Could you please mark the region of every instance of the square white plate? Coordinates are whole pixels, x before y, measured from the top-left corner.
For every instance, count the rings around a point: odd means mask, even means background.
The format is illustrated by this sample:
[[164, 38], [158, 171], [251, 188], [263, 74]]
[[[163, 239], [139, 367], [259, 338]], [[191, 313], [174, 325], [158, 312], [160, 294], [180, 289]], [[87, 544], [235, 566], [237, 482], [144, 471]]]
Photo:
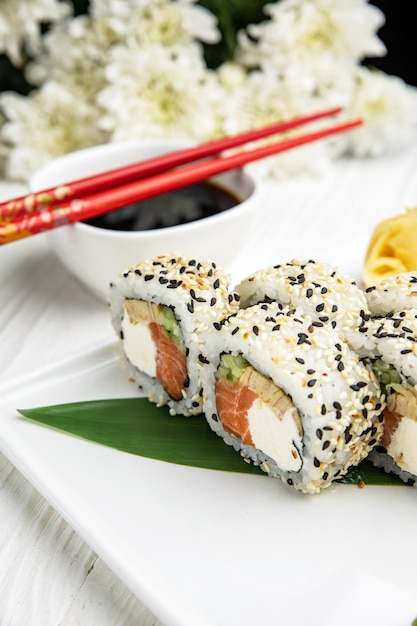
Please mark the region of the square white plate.
[[20, 417], [15, 409], [89, 399], [131, 396], [135, 394], [115, 356], [115, 346], [111, 343], [3, 387], [0, 420], [0, 446], [4, 453], [139, 598], [168, 626], [254, 626], [304, 626], [308, 624], [370, 626], [410, 625], [417, 614], [417, 543], [414, 538], [417, 514], [417, 492], [414, 488], [335, 485], [316, 496], [304, 496], [267, 477], [190, 468], [142, 458], [97, 445], [37, 424]]

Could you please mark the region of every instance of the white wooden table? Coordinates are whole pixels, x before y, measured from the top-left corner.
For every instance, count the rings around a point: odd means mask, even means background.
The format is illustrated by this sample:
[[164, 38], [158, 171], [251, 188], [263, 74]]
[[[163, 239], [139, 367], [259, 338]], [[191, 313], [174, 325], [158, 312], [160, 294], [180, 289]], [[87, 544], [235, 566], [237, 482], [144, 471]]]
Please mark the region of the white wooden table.
[[[76, 626], [137, 626], [156, 626], [161, 623], [123, 584], [4, 456], [0, 453], [0, 626]], [[57, 262], [42, 236], [2, 248], [0, 257], [0, 381], [15, 377], [67, 355], [73, 354], [108, 337], [111, 332], [106, 307], [84, 291]]]
[[[0, 454], [0, 626], [123, 626], [155, 626], [160, 623], [80, 538], [6, 458]], [[379, 161], [348, 164], [322, 180], [273, 186], [262, 209], [262, 218], [254, 231], [252, 243], [245, 251], [245, 257], [254, 265], [262, 265], [270, 260], [285, 261], [295, 256], [323, 258], [319, 251], [329, 248], [329, 242], [319, 239], [324, 220], [335, 220], [335, 238], [325, 259], [337, 262], [347, 252], [357, 271], [361, 270], [365, 242], [369, 239], [373, 225], [380, 219], [402, 211], [408, 206], [417, 206], [417, 147]], [[0, 248], [0, 385], [63, 357], [76, 354], [113, 336], [106, 306], [87, 293], [55, 259], [44, 236], [35, 237]], [[326, 202], [330, 212], [322, 216], [319, 210]]]

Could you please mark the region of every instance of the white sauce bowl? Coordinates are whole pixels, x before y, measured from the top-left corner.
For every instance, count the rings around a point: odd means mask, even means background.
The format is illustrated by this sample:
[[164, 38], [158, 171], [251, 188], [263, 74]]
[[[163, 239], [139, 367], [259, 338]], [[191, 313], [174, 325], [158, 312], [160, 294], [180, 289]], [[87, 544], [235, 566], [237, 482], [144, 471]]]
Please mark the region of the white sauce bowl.
[[[79, 222], [57, 228], [47, 234], [54, 252], [67, 269], [85, 286], [102, 300], [106, 300], [109, 283], [117, 274], [143, 260], [159, 255], [173, 252], [180, 253], [203, 260], [212, 260], [228, 271], [234, 260], [248, 240], [257, 207], [261, 206], [262, 184], [246, 167], [228, 172], [212, 179], [242, 200], [237, 205], [220, 213], [188, 223], [151, 230], [139, 231], [121, 231], [98, 227]], [[71, 153], [50, 162], [35, 173], [29, 183], [31, 191], [39, 191], [158, 155], [190, 146], [190, 142], [165, 139], [153, 139], [103, 145]]]

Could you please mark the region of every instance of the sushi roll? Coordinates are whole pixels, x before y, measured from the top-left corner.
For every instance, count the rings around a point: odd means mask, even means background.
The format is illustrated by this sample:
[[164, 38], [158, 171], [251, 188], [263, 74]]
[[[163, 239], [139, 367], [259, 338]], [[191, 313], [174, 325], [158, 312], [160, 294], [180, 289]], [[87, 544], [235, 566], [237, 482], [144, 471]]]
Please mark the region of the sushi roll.
[[380, 389], [372, 370], [365, 365], [330, 325], [323, 325], [295, 308], [283, 307], [276, 303], [263, 303], [240, 310], [215, 327], [216, 335], [213, 339], [203, 375], [205, 393], [204, 410], [210, 428], [244, 457], [260, 467], [272, 477], [279, 477], [287, 484], [302, 492], [314, 495], [367, 456], [381, 437], [383, 400]]
[[374, 465], [399, 476], [404, 482], [414, 485], [417, 480], [417, 308], [398, 312], [391, 312], [384, 316], [374, 318], [369, 328], [369, 336], [375, 342], [369, 356], [375, 373], [386, 396], [386, 406], [384, 410], [383, 434], [378, 444], [370, 454], [369, 459]]
[[245, 279], [235, 287], [240, 296], [242, 309], [261, 302], [276, 302], [298, 308], [305, 314], [309, 315], [317, 323], [328, 324], [337, 331], [342, 339], [347, 341], [354, 350], [363, 350], [366, 323], [370, 316], [365, 295], [353, 279], [340, 273], [337, 268], [325, 263], [319, 263], [313, 260], [301, 261], [295, 259], [290, 262], [259, 270]]
[[112, 323], [118, 337], [120, 352], [130, 376], [138, 385], [143, 394], [159, 405], [168, 405], [173, 413], [188, 415], [201, 413], [203, 392], [200, 380], [200, 369], [205, 360], [205, 343], [208, 337], [207, 330], [212, 327], [213, 322], [218, 323], [238, 309], [238, 296], [229, 289], [229, 277], [213, 263], [209, 261], [201, 261], [175, 254], [156, 257], [139, 264], [123, 272], [111, 283], [108, 296]]
[[383, 280], [377, 285], [368, 287], [365, 291], [365, 295], [370, 312], [374, 316], [384, 315], [390, 312], [400, 311], [412, 308], [417, 308], [417, 274], [413, 273], [401, 273], [401, 274], [389, 276]]

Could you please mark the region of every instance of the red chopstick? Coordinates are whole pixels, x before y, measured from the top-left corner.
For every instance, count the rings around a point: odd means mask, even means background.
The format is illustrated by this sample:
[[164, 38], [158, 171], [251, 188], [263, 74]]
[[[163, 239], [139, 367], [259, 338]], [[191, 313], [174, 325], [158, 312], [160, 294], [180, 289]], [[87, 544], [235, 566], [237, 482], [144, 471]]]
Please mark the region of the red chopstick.
[[14, 220], [23, 215], [32, 213], [41, 208], [56, 205], [73, 198], [83, 198], [88, 195], [132, 182], [193, 161], [211, 156], [232, 148], [281, 132], [287, 131], [314, 121], [340, 113], [342, 109], [338, 106], [320, 112], [271, 125], [263, 128], [224, 138], [186, 149], [177, 151], [92, 176], [67, 183], [0, 203], [0, 220]]
[[141, 201], [157, 195], [196, 183], [229, 170], [241, 167], [246, 164], [311, 142], [354, 129], [362, 124], [362, 120], [352, 120], [310, 133], [291, 138], [252, 150], [193, 164], [187, 167], [168, 171], [151, 177], [93, 194], [81, 199], [66, 200], [57, 207], [53, 206], [21, 216], [12, 221], [0, 222], [0, 245], [78, 221], [85, 220], [135, 202]]

